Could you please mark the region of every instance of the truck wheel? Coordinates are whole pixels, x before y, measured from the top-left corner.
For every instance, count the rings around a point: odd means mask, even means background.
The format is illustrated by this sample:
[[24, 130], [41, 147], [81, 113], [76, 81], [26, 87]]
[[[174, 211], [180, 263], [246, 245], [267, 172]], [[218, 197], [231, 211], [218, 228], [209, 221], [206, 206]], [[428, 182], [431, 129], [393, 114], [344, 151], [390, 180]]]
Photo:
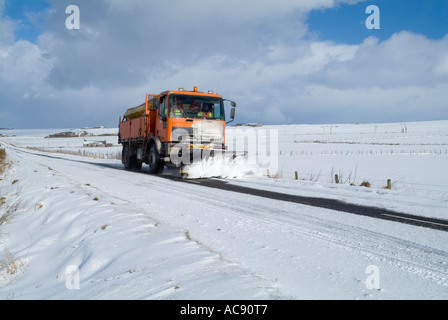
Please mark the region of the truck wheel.
[[164, 168], [164, 163], [160, 158], [160, 156], [157, 150], [156, 144], [152, 144], [149, 151], [149, 160], [148, 158], [149, 166], [149, 171], [151, 174], [162, 173]]
[[130, 169], [131, 167], [131, 162], [130, 151], [129, 144], [127, 143], [123, 145], [122, 156], [122, 162], [124, 165], [125, 169]]
[[123, 146], [122, 157], [122, 162], [127, 170], [140, 170], [142, 166], [142, 163], [139, 163], [136, 156], [131, 156], [130, 150], [130, 146], [131, 145], [127, 144]]

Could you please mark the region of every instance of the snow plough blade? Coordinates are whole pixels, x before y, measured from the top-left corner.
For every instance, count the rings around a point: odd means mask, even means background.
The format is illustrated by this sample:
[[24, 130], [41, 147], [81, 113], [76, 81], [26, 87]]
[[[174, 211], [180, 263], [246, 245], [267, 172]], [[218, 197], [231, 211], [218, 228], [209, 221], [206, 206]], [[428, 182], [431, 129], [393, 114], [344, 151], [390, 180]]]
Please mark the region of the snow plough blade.
[[218, 178], [222, 177], [222, 171], [224, 170], [228, 171], [232, 167], [238, 165], [238, 161], [242, 159], [246, 156], [247, 152], [240, 152], [215, 150], [214, 152], [205, 156], [199, 160], [192, 163], [184, 165], [180, 168], [179, 172], [181, 175], [182, 179], [214, 178]]

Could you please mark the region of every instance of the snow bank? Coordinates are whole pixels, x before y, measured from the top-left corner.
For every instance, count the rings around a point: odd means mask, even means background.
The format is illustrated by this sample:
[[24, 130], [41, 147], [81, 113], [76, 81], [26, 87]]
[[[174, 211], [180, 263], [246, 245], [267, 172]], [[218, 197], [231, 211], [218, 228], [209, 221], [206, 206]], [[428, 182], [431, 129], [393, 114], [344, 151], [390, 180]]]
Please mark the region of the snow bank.
[[[73, 166], [80, 157], [66, 156], [69, 162], [54, 158], [41, 157], [35, 152], [25, 155], [9, 150], [10, 158], [14, 163], [13, 168], [4, 174], [1, 186], [1, 195], [6, 201], [1, 207], [1, 217], [7, 212], [10, 220], [0, 225], [0, 299], [216, 299], [256, 297], [262, 299], [275, 298], [275, 290], [269, 288], [271, 283], [251, 275], [234, 263], [226, 260], [218, 252], [201, 244], [189, 231], [153, 216], [152, 211], [163, 210], [167, 207], [148, 195], [140, 195], [139, 188], [127, 183], [115, 184], [93, 177], [91, 173], [98, 173], [98, 167], [81, 162], [81, 166], [88, 165], [90, 173]], [[132, 193], [124, 195], [119, 188], [125, 188]], [[115, 192], [109, 193], [106, 186], [114, 188]], [[45, 166], [40, 160], [49, 161]], [[124, 171], [120, 173], [127, 176], [128, 172]]]

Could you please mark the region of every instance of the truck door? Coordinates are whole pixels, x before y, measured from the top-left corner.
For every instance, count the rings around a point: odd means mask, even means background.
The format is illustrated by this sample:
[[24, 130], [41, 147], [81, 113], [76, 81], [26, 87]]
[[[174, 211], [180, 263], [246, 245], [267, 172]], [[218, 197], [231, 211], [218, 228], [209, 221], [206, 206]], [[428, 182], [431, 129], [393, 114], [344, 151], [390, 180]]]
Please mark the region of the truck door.
[[159, 101], [158, 116], [156, 130], [156, 134], [160, 139], [160, 140], [164, 142], [167, 141], [167, 95], [162, 95], [164, 96], [160, 96]]

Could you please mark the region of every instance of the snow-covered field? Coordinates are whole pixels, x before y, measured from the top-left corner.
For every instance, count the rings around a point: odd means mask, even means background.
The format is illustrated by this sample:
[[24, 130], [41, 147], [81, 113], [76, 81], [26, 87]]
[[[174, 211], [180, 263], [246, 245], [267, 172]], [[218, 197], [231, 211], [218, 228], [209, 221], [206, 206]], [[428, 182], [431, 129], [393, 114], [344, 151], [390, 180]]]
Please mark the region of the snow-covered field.
[[[5, 299], [448, 299], [448, 233], [399, 223], [215, 189], [150, 175], [144, 172], [123, 171], [115, 128], [76, 130], [2, 130], [0, 140], [9, 162], [1, 176], [0, 235], [0, 298]], [[237, 148], [256, 146], [252, 161], [240, 160], [237, 166], [191, 167], [191, 177], [204, 177], [218, 170], [228, 183], [292, 194], [339, 199], [347, 202], [382, 207], [405, 213], [448, 219], [448, 121], [410, 123], [265, 126], [228, 127], [226, 143]], [[91, 133], [80, 137], [44, 138], [64, 131]], [[85, 145], [104, 141], [110, 147], [89, 147]], [[179, 175], [175, 170], [166, 170], [165, 175]], [[359, 186], [367, 181], [371, 187]], [[392, 189], [386, 189], [388, 178]]]

